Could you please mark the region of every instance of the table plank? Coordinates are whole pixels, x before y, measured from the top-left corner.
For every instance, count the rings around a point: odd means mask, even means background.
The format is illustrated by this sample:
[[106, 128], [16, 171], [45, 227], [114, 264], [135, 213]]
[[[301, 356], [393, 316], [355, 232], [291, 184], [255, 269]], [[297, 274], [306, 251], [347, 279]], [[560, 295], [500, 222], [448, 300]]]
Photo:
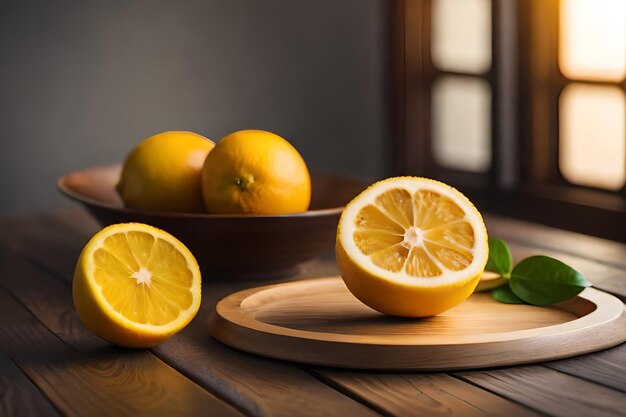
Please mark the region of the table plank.
[[10, 358], [5, 352], [0, 350], [0, 415], [8, 417], [13, 416], [22, 417], [52, 416], [50, 417], [61, 416], [58, 412], [36, 387], [24, 374]]
[[50, 223], [54, 223], [56, 224], [65, 230], [69, 229], [76, 233], [89, 236], [101, 229], [100, 224], [90, 215], [84, 210], [80, 208], [73, 208], [46, 213], [46, 217]]
[[586, 379], [626, 393], [626, 342], [616, 347], [602, 351], [577, 357], [547, 363], [543, 364], [548, 367], [568, 374]]
[[454, 373], [460, 378], [517, 402], [522, 403], [540, 412], [559, 417], [591, 416], [596, 417], [612, 417], [623, 415], [626, 405], [626, 394], [542, 366], [527, 366], [495, 370]]
[[488, 214], [484, 216], [490, 235], [540, 249], [557, 250], [564, 253], [614, 266], [626, 270], [626, 244], [601, 238], [555, 228], [525, 221], [511, 219]]
[[213, 415], [226, 416], [242, 416], [239, 412], [199, 388], [191, 389], [181, 379], [173, 380], [178, 373], [166, 371], [167, 367], [155, 369], [146, 355], [121, 355], [115, 351], [95, 351], [85, 354], [73, 350], [59, 339], [3, 289], [0, 289], [0, 345], [37, 386], [65, 416], [146, 416], [197, 415], [210, 410]]
[[19, 217], [0, 220], [0, 243], [33, 263], [37, 264], [46, 269], [57, 274], [62, 274], [65, 279], [71, 281], [71, 277], [80, 252], [91, 236], [91, 234], [80, 234], [51, 219], [46, 214], [37, 216]]
[[[218, 299], [232, 291], [232, 287], [215, 285], [215, 289], [206, 280], [203, 284], [203, 300], [201, 309], [196, 319], [179, 334], [151, 351], [162, 360], [174, 367], [192, 380], [254, 416], [304, 416], [345, 415], [374, 416], [379, 414], [338, 392], [292, 364], [268, 360], [239, 352], [214, 341], [208, 334], [206, 318]], [[44, 216], [27, 222], [37, 226], [21, 227], [17, 220], [7, 227], [0, 227], [5, 233], [0, 239], [11, 241], [11, 248], [67, 282], [65, 293], [69, 297], [69, 282], [74, 264], [82, 247], [82, 242], [88, 237], [74, 229], [49, 226], [50, 220]], [[75, 316], [71, 308], [65, 308], [64, 317], [54, 323], [48, 320], [47, 324], [56, 329], [65, 340], [78, 343], [75, 338], [80, 337], [80, 348], [88, 350], [93, 341], [78, 335], [86, 333], [80, 324], [68, 322], [67, 317]], [[48, 247], [54, 247], [54, 257], [49, 256]], [[62, 325], [65, 330], [59, 329], [57, 325]], [[250, 284], [241, 283], [244, 287]], [[44, 292], [52, 289], [47, 287]]]
[[408, 417], [417, 415], [434, 416], [498, 416], [507, 415], [523, 417], [528, 416], [536, 416], [540, 414], [506, 399], [446, 374], [413, 374], [359, 373], [321, 368], [315, 368], [311, 370], [325, 380], [384, 414], [400, 417]]

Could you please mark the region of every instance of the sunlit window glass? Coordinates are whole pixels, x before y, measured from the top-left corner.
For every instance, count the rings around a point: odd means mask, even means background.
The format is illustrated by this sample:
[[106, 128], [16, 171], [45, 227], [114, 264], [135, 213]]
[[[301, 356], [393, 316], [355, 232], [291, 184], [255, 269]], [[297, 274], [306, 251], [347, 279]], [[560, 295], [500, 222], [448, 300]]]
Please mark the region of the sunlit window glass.
[[560, 0], [560, 37], [559, 62], [561, 70], [565, 76], [574, 79], [607, 80], [620, 81], [626, 77], [626, 0]]
[[490, 123], [491, 93], [489, 85], [486, 81], [473, 77], [443, 76], [433, 86], [432, 98], [433, 102], [432, 124], [433, 128], [433, 153], [437, 162], [443, 166], [450, 168], [475, 172], [483, 172], [488, 170], [491, 162], [491, 149], [490, 142], [491, 132]]
[[483, 73], [490, 68], [492, 59], [491, 34], [491, 0], [434, 0], [432, 4], [432, 57], [434, 65], [440, 69], [468, 73]]
[[618, 87], [594, 86], [574, 83], [568, 86], [563, 92], [560, 98], [560, 127], [559, 166], [564, 177], [569, 181], [576, 184], [615, 190], [624, 186], [626, 179], [626, 129], [625, 125], [626, 101], [623, 93]]

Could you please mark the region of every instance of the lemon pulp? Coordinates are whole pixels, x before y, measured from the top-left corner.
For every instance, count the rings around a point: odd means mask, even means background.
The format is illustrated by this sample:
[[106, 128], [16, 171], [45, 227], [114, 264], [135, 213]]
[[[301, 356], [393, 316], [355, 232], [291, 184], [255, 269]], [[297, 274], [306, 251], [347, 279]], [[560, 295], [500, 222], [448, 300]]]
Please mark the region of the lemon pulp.
[[96, 334], [119, 345], [134, 347], [147, 347], [164, 340], [184, 327], [195, 315], [200, 305], [201, 279], [199, 269], [194, 257], [182, 243], [164, 231], [150, 226], [137, 223], [129, 223], [110, 226], [97, 233], [85, 247], [78, 261], [74, 276], [73, 291], [75, 305], [83, 323]]
[[412, 195], [406, 190], [397, 188], [385, 192], [376, 198], [375, 204], [369, 204], [360, 210], [355, 220], [355, 231], [353, 236], [357, 246], [362, 253], [369, 256], [374, 264], [384, 269], [395, 272], [402, 271], [411, 277], [428, 277], [441, 276], [445, 270], [456, 271], [466, 268], [473, 260], [472, 250], [474, 243], [474, 235], [472, 227], [468, 221], [464, 220], [465, 214], [461, 208], [448, 198], [431, 191], [419, 190]]
[[145, 232], [128, 232], [113, 235], [105, 239], [101, 247], [94, 252], [94, 280], [101, 288], [103, 297], [113, 309], [128, 319], [138, 323], [150, 324], [158, 326], [169, 322], [178, 317], [181, 311], [185, 311], [191, 306], [193, 299], [191, 291], [193, 277], [185, 259], [170, 243]]

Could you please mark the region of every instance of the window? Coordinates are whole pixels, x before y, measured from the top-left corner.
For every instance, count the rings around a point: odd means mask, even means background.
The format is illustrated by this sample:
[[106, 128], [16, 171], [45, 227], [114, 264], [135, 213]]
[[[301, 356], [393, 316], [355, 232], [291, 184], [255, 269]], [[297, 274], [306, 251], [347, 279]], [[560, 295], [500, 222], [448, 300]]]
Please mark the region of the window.
[[491, 164], [490, 124], [491, 92], [489, 84], [480, 78], [475, 77], [442, 75], [432, 84], [432, 110], [433, 156], [438, 163], [445, 167], [473, 172], [487, 172]]
[[565, 179], [571, 183], [610, 190], [618, 190], [623, 187], [626, 179], [626, 154], [625, 143], [626, 131], [624, 121], [626, 106], [623, 91], [613, 86], [599, 86], [573, 82], [566, 86], [560, 95], [559, 104], [559, 168]]
[[626, 0], [560, 0], [558, 66], [567, 83], [559, 97], [559, 168], [564, 177], [569, 183], [610, 190], [618, 190], [624, 187], [626, 180], [626, 135], [625, 120], [626, 110], [624, 89], [618, 84], [626, 79]]
[[397, 135], [395, 160], [398, 173], [430, 176], [456, 185], [478, 202], [481, 208], [619, 240], [626, 241], [626, 0], [406, 0], [395, 3], [395, 56]]
[[437, 0], [432, 3], [432, 37], [431, 60], [435, 74], [431, 87], [433, 151], [433, 157], [437, 163], [444, 167], [475, 172], [486, 172], [491, 164], [491, 133], [490, 125], [491, 103], [491, 87], [487, 79], [492, 64], [491, 0]]

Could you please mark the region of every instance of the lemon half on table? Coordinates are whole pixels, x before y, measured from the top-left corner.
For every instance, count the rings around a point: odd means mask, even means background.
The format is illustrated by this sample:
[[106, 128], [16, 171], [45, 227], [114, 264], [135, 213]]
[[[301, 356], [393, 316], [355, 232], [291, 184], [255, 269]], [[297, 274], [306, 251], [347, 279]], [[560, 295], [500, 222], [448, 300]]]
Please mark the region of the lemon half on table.
[[397, 177], [381, 181], [370, 186], [346, 206], [339, 223], [336, 244], [337, 261], [342, 277], [348, 288], [359, 300], [374, 309], [385, 314], [408, 317], [421, 317], [434, 315], [453, 307], [469, 297], [478, 283], [488, 259], [487, 231], [480, 214], [471, 202], [456, 189], [435, 180], [415, 177]]
[[140, 223], [126, 223], [109, 226], [94, 235], [82, 251], [76, 266], [73, 281], [73, 297], [75, 306], [81, 320], [86, 327], [99, 336], [118, 345], [129, 347], [150, 347], [168, 338], [186, 326], [197, 313], [201, 300], [201, 276], [197, 262], [189, 250], [179, 241], [165, 231]]

